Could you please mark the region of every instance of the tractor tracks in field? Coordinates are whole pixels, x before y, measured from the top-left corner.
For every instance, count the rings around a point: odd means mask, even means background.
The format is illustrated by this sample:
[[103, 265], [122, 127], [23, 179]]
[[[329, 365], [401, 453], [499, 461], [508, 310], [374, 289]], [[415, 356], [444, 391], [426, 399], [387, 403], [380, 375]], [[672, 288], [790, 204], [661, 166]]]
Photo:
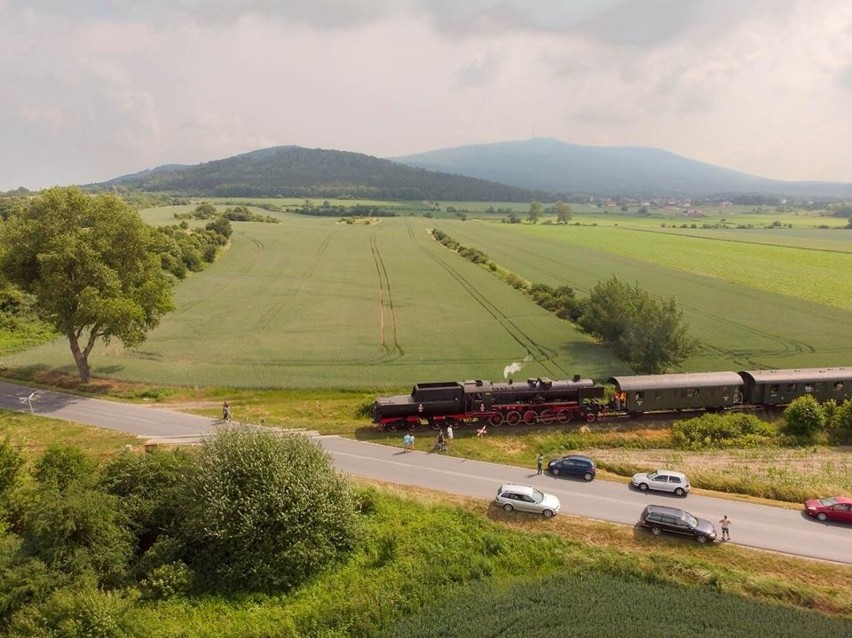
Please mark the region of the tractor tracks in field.
[[[396, 316], [389, 276], [377, 242], [376, 234], [370, 236], [370, 247], [377, 274], [379, 289], [380, 333], [380, 346], [386, 352], [397, 352], [401, 355], [405, 354], [399, 343]], [[389, 340], [387, 336], [386, 324], [389, 324], [391, 335]]]
[[562, 367], [556, 360], [556, 351], [541, 344], [523, 330], [505, 313], [482, 293], [455, 268], [446, 261], [423, 245], [417, 238], [410, 224], [408, 230], [409, 238], [420, 251], [448, 273], [471, 298], [487, 313], [493, 318], [507, 335], [522, 347], [528, 356], [538, 363], [554, 378], [566, 378], [570, 376], [570, 372]]

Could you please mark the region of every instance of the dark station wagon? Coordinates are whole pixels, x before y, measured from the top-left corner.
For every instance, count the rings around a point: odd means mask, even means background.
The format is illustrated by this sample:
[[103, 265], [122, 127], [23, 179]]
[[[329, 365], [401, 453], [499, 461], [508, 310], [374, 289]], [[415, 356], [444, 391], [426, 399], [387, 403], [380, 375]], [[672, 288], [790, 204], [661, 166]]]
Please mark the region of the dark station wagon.
[[596, 466], [594, 460], [587, 456], [579, 455], [569, 455], [561, 458], [549, 461], [547, 469], [550, 474], [555, 477], [579, 477], [586, 481], [592, 481], [596, 473]]
[[717, 535], [714, 525], [709, 520], [697, 518], [685, 510], [672, 507], [652, 504], [645, 507], [639, 518], [639, 525], [648, 529], [654, 536], [658, 536], [663, 532], [673, 533], [682, 535], [691, 536], [699, 543], [704, 543], [715, 540]]

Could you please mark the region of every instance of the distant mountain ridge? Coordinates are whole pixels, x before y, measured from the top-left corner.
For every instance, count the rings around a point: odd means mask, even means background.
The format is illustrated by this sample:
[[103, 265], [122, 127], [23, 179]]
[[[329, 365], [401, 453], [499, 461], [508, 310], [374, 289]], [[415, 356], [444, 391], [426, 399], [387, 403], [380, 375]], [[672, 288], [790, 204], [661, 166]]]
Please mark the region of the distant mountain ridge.
[[418, 200], [519, 201], [525, 202], [541, 198], [541, 193], [477, 178], [440, 173], [354, 152], [305, 148], [296, 146], [280, 146], [253, 151], [228, 158], [195, 165], [166, 165], [113, 179], [88, 187], [103, 189], [126, 188], [157, 192], [169, 192], [192, 196], [249, 197], [335, 197]]
[[495, 181], [527, 189], [578, 195], [613, 196], [697, 196], [755, 194], [785, 196], [842, 198], [852, 196], [852, 184], [831, 182], [798, 182], [767, 179], [685, 158], [663, 150], [643, 147], [600, 147], [576, 145], [549, 138], [534, 138], [529, 140], [445, 148], [423, 153], [390, 158], [397, 162], [416, 167]]

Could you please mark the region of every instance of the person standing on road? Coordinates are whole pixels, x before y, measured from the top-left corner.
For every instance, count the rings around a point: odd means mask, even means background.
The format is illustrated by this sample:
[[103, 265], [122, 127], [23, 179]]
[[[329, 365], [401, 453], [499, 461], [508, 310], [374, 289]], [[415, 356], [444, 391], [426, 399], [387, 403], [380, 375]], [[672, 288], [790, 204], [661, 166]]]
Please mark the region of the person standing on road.
[[537, 456], [536, 462], [537, 464], [537, 474], [540, 475], [542, 474], [543, 456], [543, 455], [540, 451]]
[[403, 451], [407, 453], [410, 449], [410, 435], [406, 432], [403, 437]]
[[730, 540], [730, 531], [729, 533], [731, 522], [725, 514], [719, 522], [721, 527], [722, 536], [721, 540], [725, 541]]

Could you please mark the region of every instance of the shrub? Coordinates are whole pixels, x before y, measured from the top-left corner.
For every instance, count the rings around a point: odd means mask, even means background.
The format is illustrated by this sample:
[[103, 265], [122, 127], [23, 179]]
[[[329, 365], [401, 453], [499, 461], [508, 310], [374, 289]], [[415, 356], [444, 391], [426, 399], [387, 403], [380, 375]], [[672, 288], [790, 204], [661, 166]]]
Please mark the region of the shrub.
[[796, 436], [812, 439], [826, 427], [825, 410], [813, 396], [808, 394], [797, 398], [785, 409], [784, 415], [788, 432]]
[[18, 479], [20, 470], [23, 464], [23, 458], [19, 450], [12, 445], [10, 441], [10, 437], [6, 436], [0, 443], [0, 498], [4, 497], [7, 492], [14, 487]]
[[672, 427], [672, 441], [676, 447], [695, 449], [702, 448], [754, 447], [767, 444], [777, 437], [777, 433], [773, 426], [763, 421], [754, 415], [742, 413], [720, 414], [708, 413], [699, 417], [675, 422]]
[[200, 586], [250, 590], [287, 590], [293, 588], [352, 548], [357, 536], [357, 506], [354, 494], [346, 482], [333, 471], [328, 454], [305, 436], [282, 436], [269, 431], [231, 427], [221, 429], [215, 438], [205, 443], [200, 454], [198, 471], [191, 484], [192, 506], [186, 531], [191, 546], [188, 556], [194, 562]]
[[165, 599], [189, 592], [193, 585], [193, 572], [185, 563], [179, 561], [163, 565], [152, 570], [140, 584], [140, 590], [144, 599]]
[[116, 497], [76, 484], [63, 492], [49, 486], [39, 490], [32, 506], [26, 514], [25, 527], [22, 533], [24, 553], [42, 560], [50, 568], [76, 575], [93, 574], [100, 584], [115, 585], [123, 579], [127, 565], [133, 551], [133, 536], [128, 528]]
[[835, 409], [831, 425], [838, 443], [846, 443], [852, 441], [852, 401], [847, 400]]
[[96, 464], [78, 448], [71, 446], [64, 446], [52, 445], [44, 453], [36, 463], [34, 472], [36, 480], [44, 486], [53, 487], [60, 491], [64, 491], [71, 484], [77, 482], [90, 483], [95, 473]]

